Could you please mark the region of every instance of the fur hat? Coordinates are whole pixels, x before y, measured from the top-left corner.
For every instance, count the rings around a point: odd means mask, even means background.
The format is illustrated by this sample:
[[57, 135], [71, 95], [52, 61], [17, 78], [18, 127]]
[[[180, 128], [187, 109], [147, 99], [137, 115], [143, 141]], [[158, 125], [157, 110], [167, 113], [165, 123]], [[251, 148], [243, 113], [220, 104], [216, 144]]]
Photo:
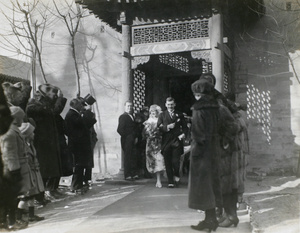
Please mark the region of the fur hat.
[[213, 91], [214, 87], [212, 83], [211, 83], [205, 79], [200, 79], [196, 81], [191, 85], [191, 89], [193, 93], [196, 93], [209, 94]]
[[216, 79], [215, 76], [211, 73], [203, 73], [200, 77], [199, 79], [202, 80], [200, 79], [204, 79], [208, 81], [213, 84], [214, 87], [216, 83]]
[[28, 137], [29, 136], [34, 132], [35, 128], [34, 126], [27, 122], [26, 123], [22, 123], [21, 127], [19, 127], [19, 129], [24, 137]]
[[17, 119], [21, 120], [22, 118], [22, 121], [25, 116], [25, 113], [20, 107], [16, 106], [12, 106], [10, 107], [11, 115], [13, 118], [19, 120]]
[[2, 85], [6, 99], [7, 101], [13, 105], [18, 106], [19, 106], [23, 109], [25, 109], [27, 103], [29, 98], [30, 98], [31, 86], [23, 82], [20, 82], [13, 84], [9, 82], [4, 82]]

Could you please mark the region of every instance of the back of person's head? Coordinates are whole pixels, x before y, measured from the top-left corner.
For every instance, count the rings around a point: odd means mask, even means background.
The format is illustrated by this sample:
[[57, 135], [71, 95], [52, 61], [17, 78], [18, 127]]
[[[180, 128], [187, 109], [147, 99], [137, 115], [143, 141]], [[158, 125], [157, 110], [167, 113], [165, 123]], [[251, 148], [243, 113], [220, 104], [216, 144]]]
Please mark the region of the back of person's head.
[[205, 79], [200, 79], [196, 81], [191, 85], [191, 89], [193, 93], [210, 94], [214, 89], [214, 88], [213, 84], [208, 81]]
[[70, 103], [70, 107], [75, 108], [75, 110], [80, 102], [81, 104], [81, 100], [77, 99], [79, 98], [75, 98], [71, 100]]
[[199, 79], [201, 79], [199, 80], [204, 79], [208, 81], [212, 84], [213, 84], [214, 87], [216, 83], [216, 79], [215, 76], [211, 73], [205, 73], [201, 74], [201, 75]]

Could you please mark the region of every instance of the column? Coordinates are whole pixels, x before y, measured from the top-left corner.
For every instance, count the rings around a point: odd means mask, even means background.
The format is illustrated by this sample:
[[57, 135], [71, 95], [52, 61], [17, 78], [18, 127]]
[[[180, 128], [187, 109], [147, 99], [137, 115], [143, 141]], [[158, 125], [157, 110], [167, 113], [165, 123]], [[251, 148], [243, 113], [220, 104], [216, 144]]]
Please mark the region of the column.
[[[130, 54], [131, 40], [131, 32], [130, 27], [131, 26], [126, 23], [126, 17], [125, 12], [121, 12], [120, 19], [121, 24], [122, 22], [122, 78], [122, 94], [120, 106], [120, 109], [123, 114], [124, 110], [124, 103], [128, 100], [132, 100], [132, 90], [131, 65], [131, 58]], [[124, 175], [124, 153], [122, 149], [121, 150], [121, 167], [119, 173], [120, 177]]]
[[222, 15], [220, 14], [213, 14], [210, 21], [210, 39], [212, 51], [211, 52], [212, 68], [212, 72], [216, 78], [216, 83], [215, 88], [221, 92], [223, 92], [223, 86], [224, 68], [224, 64], [223, 43], [223, 26]]
[[130, 26], [126, 24], [122, 24], [122, 104], [123, 104], [128, 100], [132, 100], [132, 88], [131, 69], [131, 65], [130, 48], [131, 44], [130, 42], [131, 37]]

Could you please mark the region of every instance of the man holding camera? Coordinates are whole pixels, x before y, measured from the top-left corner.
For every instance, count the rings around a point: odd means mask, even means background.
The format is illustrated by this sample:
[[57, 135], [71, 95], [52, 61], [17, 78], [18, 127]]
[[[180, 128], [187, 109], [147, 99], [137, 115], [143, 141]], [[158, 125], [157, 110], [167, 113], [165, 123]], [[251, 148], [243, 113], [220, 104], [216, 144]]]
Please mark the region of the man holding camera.
[[65, 118], [66, 126], [66, 130], [68, 138], [69, 147], [74, 157], [74, 167], [75, 165], [71, 187], [72, 191], [76, 193], [84, 193], [83, 186], [84, 179], [86, 171], [90, 171], [93, 166], [93, 153], [90, 134], [90, 129], [96, 122], [94, 114], [90, 111], [85, 111], [84, 106], [87, 104], [83, 98], [76, 98], [71, 100], [70, 104], [70, 108]]

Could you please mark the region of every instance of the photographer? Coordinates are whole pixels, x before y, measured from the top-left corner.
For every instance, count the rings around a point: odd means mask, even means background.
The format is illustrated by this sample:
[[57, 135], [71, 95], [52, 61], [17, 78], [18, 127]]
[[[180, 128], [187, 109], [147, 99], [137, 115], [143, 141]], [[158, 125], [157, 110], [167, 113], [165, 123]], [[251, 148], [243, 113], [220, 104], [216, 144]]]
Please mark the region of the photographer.
[[85, 179], [85, 174], [91, 173], [91, 170], [93, 166], [93, 155], [92, 144], [90, 134], [90, 130], [96, 122], [94, 115], [90, 110], [85, 110], [86, 103], [86, 99], [78, 97], [70, 101], [70, 108], [65, 118], [66, 128], [68, 139], [69, 147], [74, 157], [74, 163], [75, 167], [73, 173], [73, 177], [71, 185], [71, 190], [76, 193], [82, 193], [86, 190], [83, 189], [83, 183]]

